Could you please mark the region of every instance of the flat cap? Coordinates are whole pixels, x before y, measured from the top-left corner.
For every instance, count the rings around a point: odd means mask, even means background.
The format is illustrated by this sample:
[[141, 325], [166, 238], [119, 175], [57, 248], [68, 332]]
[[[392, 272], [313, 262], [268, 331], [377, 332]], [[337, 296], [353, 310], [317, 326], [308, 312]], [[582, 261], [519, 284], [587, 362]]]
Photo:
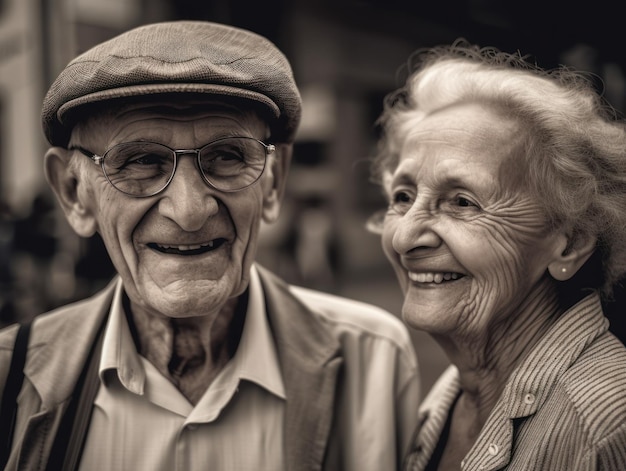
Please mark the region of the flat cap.
[[44, 99], [41, 117], [45, 136], [52, 145], [66, 146], [73, 126], [72, 112], [87, 105], [114, 99], [121, 99], [160, 94], [183, 93], [205, 94], [250, 100], [266, 109], [277, 120], [273, 122], [274, 138], [290, 143], [294, 137], [301, 117], [301, 99], [289, 62], [280, 50], [266, 38], [246, 30], [222, 24], [202, 21], [173, 21], [140, 26], [93, 47], [71, 61], [52, 84]]

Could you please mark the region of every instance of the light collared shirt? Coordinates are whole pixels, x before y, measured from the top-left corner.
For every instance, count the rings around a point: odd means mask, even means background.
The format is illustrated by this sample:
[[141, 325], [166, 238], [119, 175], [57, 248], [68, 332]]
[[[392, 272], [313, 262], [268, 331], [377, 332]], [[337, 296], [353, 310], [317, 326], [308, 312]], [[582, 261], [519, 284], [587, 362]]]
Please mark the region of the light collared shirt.
[[[626, 470], [626, 349], [608, 330], [608, 321], [603, 315], [599, 296], [592, 294], [567, 311], [537, 344], [533, 350], [512, 373], [499, 399], [484, 425], [478, 438], [462, 462], [461, 471], [482, 471], [508, 469], [518, 471], [572, 471], [595, 470], [618, 471]], [[412, 471], [424, 470], [439, 440], [452, 406], [460, 392], [459, 371], [454, 367], [449, 367], [431, 391], [420, 409], [420, 424], [412, 452], [404, 469]]]
[[81, 471], [131, 470], [138, 471], [251, 470], [284, 470], [283, 453], [285, 391], [275, 348], [266, 315], [264, 298], [257, 272], [252, 268], [248, 307], [241, 340], [235, 355], [213, 381], [197, 405], [193, 406], [171, 382], [159, 373], [157, 369], [137, 352], [126, 318], [122, 302], [123, 285], [118, 283], [105, 332], [99, 371], [101, 383], [95, 400], [94, 409], [80, 466]]

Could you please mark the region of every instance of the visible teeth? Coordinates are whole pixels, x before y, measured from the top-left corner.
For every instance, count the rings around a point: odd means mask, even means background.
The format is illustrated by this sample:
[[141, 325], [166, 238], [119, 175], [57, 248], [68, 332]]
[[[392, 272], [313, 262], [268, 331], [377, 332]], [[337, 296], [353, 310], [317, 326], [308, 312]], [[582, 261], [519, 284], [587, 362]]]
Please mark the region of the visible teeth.
[[420, 283], [432, 283], [439, 284], [444, 281], [455, 280], [461, 276], [457, 273], [447, 272], [433, 272], [421, 273], [409, 272], [409, 278], [413, 281]]
[[161, 247], [165, 249], [175, 249], [181, 251], [192, 250], [196, 250], [205, 247], [211, 248], [215, 245], [213, 240], [206, 243], [201, 244], [185, 245], [168, 245], [160, 244]]

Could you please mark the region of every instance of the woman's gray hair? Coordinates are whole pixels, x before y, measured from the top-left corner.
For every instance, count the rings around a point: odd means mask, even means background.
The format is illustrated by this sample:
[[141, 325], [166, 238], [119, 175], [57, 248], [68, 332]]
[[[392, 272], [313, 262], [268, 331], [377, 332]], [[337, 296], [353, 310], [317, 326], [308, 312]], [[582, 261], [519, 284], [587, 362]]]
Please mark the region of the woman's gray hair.
[[614, 285], [626, 272], [626, 124], [596, 91], [588, 76], [564, 67], [548, 70], [541, 69], [521, 56], [502, 52], [492, 48], [480, 48], [460, 40], [453, 44], [418, 51], [408, 62], [409, 75], [404, 87], [386, 96], [383, 112], [378, 122], [383, 133], [373, 165], [373, 177], [380, 184], [385, 174], [394, 170], [398, 162], [398, 148], [411, 128], [428, 114], [448, 106], [464, 102], [490, 103], [519, 121], [528, 132], [525, 151], [527, 175], [521, 177], [543, 205], [552, 228], [565, 227], [573, 234], [574, 245], [577, 238], [597, 237], [596, 264], [599, 268], [596, 273], [588, 273], [580, 288], [598, 289], [605, 297], [610, 297]]

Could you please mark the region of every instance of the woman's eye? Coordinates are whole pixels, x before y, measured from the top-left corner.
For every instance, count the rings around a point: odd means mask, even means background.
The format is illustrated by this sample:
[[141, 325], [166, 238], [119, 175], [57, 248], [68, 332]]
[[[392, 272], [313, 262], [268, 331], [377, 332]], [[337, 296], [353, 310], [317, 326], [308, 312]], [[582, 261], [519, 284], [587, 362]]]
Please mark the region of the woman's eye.
[[394, 204], [395, 203], [405, 203], [410, 202], [410, 197], [408, 193], [404, 191], [399, 191], [394, 193], [392, 199]]
[[413, 201], [412, 195], [406, 191], [399, 190], [392, 193], [390, 200], [389, 209], [402, 214], [406, 212], [410, 207]]
[[476, 203], [469, 199], [465, 197], [461, 196], [457, 196], [454, 200], [455, 206], [465, 208], [474, 208], [479, 209], [479, 207]]

